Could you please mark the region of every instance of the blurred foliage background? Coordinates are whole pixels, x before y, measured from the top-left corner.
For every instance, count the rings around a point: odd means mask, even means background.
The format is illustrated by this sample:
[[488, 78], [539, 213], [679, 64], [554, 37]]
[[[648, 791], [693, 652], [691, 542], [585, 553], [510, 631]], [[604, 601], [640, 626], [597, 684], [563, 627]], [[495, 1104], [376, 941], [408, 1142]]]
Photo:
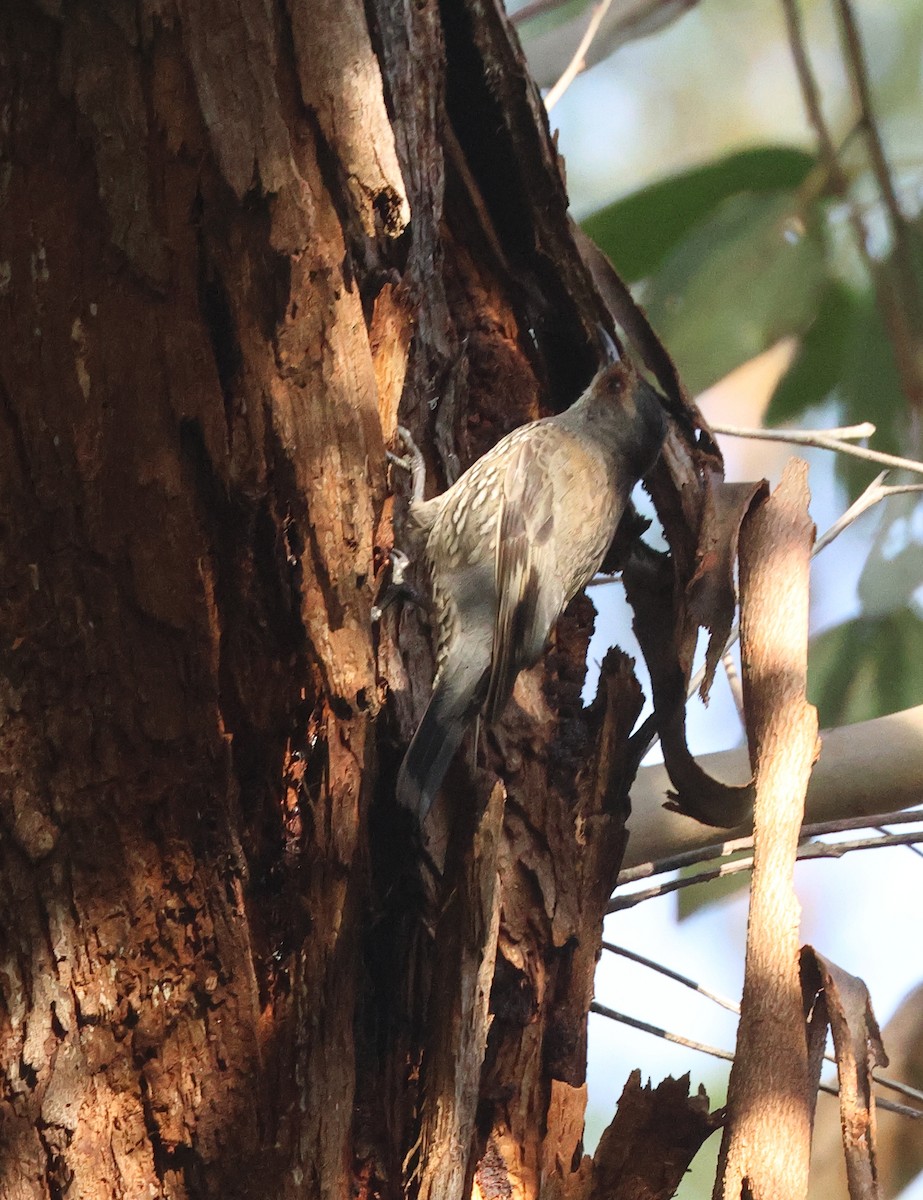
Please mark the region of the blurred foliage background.
[[[728, 423], [821, 429], [871, 420], [876, 428], [871, 447], [916, 460], [923, 454], [923, 0], [612, 0], [584, 57], [587, 65], [549, 112], [566, 165], [573, 211], [634, 290], [708, 417]], [[809, 689], [824, 728], [923, 704], [923, 503], [912, 493], [880, 503], [819, 557], [814, 571]], [[917, 954], [918, 924], [896, 900], [900, 887], [919, 889], [921, 865], [906, 848], [856, 856], [862, 864], [798, 867], [807, 938], [868, 981], [881, 1018], [923, 973]], [[673, 924], [662, 899], [620, 916], [614, 941], [635, 946], [738, 996], [745, 920], [745, 902], [717, 905], [715, 892], [696, 888], [701, 897], [685, 904], [686, 925]], [[507, 0], [534, 72], [542, 88], [552, 88], [567, 68], [598, 5], [584, 0]], [[845, 510], [879, 472], [871, 464], [813, 449], [807, 452], [819, 531]], [[724, 440], [729, 478], [775, 477], [792, 448]], [[660, 1004], [642, 970], [606, 956], [598, 982], [599, 994], [635, 997], [647, 1020]], [[608, 1056], [603, 1069], [610, 1093], [639, 1061], [689, 1069], [691, 1055], [640, 1053], [637, 1034], [616, 1069]], [[739, 729], [720, 703], [694, 751], [737, 742]], [[792, 48], [806, 55], [821, 111], [809, 118]], [[697, 1165], [680, 1196], [710, 1195], [714, 1166]], [[618, 1057], [626, 1030], [598, 1029], [592, 1045]], [[916, 1128], [917, 1156], [895, 1173], [891, 1193], [923, 1166], [923, 1132]], [[613, 1099], [594, 1078], [591, 1046], [591, 1091], [605, 1123]], [[676, 1012], [699, 1011], [671, 993], [661, 1023], [676, 1026]], [[733, 1019], [706, 1029], [725, 1046], [733, 1046]], [[704, 1069], [715, 1102], [727, 1073]], [[844, 10], [855, 17], [859, 47], [844, 36]], [[887, 483], [921, 482], [895, 470]], [[923, 1198], [923, 1179], [905, 1194]]]
[[[761, 414], [767, 425], [833, 425], [872, 421], [878, 428], [871, 445], [886, 452], [919, 458], [923, 433], [923, 241], [923, 8], [919, 0], [865, 0], [854, 5], [871, 92], [875, 128], [881, 136], [901, 218], [899, 230], [884, 200], [833, 0], [801, 0], [802, 33], [835, 154], [835, 169], [818, 147], [818, 134], [806, 117], [781, 0], [703, 0], [689, 8], [689, 0], [614, 0], [587, 57], [600, 65], [578, 77], [550, 116], [560, 135], [574, 211], [635, 291], [671, 352], [690, 391], [697, 395], [771, 347], [791, 338], [791, 358]], [[811, 691], [824, 727], [857, 720], [923, 702], [923, 514], [912, 496], [876, 512], [877, 526], [857, 588], [858, 612], [818, 638], [812, 661]], [[595, 5], [570, 0], [518, 25], [539, 82], [551, 85], [564, 71]], [[877, 473], [874, 467], [838, 455], [834, 464], [845, 508]], [[857, 244], [856, 221], [863, 227], [863, 247]]]

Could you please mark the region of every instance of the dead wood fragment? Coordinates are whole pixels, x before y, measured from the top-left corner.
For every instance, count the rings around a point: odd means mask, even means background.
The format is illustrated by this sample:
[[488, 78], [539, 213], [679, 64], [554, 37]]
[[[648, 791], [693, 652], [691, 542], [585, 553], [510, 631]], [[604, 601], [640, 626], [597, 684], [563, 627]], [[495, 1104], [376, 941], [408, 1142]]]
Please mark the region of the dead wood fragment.
[[835, 965], [811, 947], [805, 946], [801, 955], [801, 968], [806, 1008], [818, 1008], [820, 1016], [814, 1015], [814, 1022], [830, 1023], [838, 1072], [840, 1119], [850, 1200], [878, 1200], [881, 1194], [876, 1155], [876, 1114], [872, 1088], [874, 1067], [889, 1065], [867, 988], [863, 981]]
[[642, 1087], [640, 1071], [634, 1070], [626, 1083], [614, 1118], [601, 1137], [594, 1160], [590, 1200], [665, 1200], [673, 1195], [694, 1156], [704, 1142], [722, 1123], [722, 1112], [709, 1113], [708, 1097], [700, 1086], [695, 1096], [689, 1096], [689, 1074], [678, 1080], [669, 1077], [654, 1088], [649, 1083]]

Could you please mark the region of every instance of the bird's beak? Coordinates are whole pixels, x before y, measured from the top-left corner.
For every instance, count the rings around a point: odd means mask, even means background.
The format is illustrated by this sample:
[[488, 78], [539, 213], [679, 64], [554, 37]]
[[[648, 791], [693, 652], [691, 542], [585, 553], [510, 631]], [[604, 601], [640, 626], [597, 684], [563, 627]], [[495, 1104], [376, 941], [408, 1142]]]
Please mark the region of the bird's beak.
[[611, 365], [621, 361], [622, 357], [620, 349], [617, 343], [607, 329], [600, 324], [597, 328], [603, 352], [603, 359], [604, 365]]

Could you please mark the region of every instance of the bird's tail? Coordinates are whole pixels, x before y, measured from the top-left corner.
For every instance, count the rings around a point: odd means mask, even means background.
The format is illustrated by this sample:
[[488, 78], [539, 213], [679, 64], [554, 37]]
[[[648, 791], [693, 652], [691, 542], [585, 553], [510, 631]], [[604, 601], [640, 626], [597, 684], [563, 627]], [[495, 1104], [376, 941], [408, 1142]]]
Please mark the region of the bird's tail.
[[490, 665], [464, 659], [458, 653], [447, 660], [440, 674], [431, 698], [405, 756], [398, 775], [396, 795], [400, 805], [416, 810], [421, 823], [435, 799], [442, 781], [469, 724], [480, 706]]

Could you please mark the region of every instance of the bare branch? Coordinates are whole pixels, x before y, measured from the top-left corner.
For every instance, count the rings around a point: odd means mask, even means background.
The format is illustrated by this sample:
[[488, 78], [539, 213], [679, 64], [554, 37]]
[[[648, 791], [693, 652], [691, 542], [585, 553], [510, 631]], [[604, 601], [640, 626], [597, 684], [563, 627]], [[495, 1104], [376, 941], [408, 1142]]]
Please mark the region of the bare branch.
[[575, 78], [584, 68], [586, 55], [606, 14], [611, 6], [612, 0], [603, 0], [595, 6], [586, 30], [572, 58], [559, 79], [547, 93], [545, 99], [546, 111], [550, 113], [552, 109], [561, 98]]
[[[734, 1062], [734, 1056], [731, 1052], [693, 1040], [630, 1016], [593, 1001], [590, 1006], [590, 1012], [660, 1038], [664, 1040], [728, 1062]], [[923, 1119], [923, 1111], [898, 1104], [881, 1097], [876, 1097], [876, 1104], [884, 1109], [916, 1119]], [[832, 1085], [820, 1083], [820, 1090], [834, 1096], [838, 1095], [838, 1089]]]
[[[811, 823], [864, 817], [869, 825], [883, 819], [882, 809], [908, 809], [923, 803], [923, 704], [900, 712], [822, 732], [822, 751], [809, 785], [806, 814]], [[663, 763], [640, 768], [631, 789], [632, 813], [629, 822], [630, 835], [622, 866], [630, 868], [680, 852], [712, 847], [717, 854], [729, 838], [748, 836], [748, 826], [729, 832], [715, 830], [662, 806], [672, 785]], [[747, 749], [739, 747], [702, 756], [699, 761], [708, 774], [726, 783], [738, 782], [751, 774]]]
[[[640, 903], [693, 885], [736, 874], [753, 869], [753, 855], [731, 862], [727, 862], [691, 876], [670, 880], [650, 888], [637, 891], [625, 896], [612, 899], [606, 909], [607, 913], [628, 909]], [[897, 845], [915, 845], [923, 842], [923, 829], [907, 833], [889, 834], [874, 838], [857, 839], [850, 842], [807, 842], [799, 848], [796, 857], [800, 861], [828, 858], [837, 859], [853, 851], [879, 848]]]
[[[753, 837], [749, 836], [724, 841], [720, 846], [710, 846], [674, 854], [655, 861], [640, 864], [620, 872], [617, 882], [619, 886], [714, 859], [723, 858], [740, 851], [752, 849]], [[872, 818], [865, 816], [836, 819], [802, 825], [801, 838], [805, 843], [813, 838], [870, 828], [874, 825], [889, 825], [910, 824], [923, 821], [923, 812], [899, 810], [891, 813], [879, 814]]]
[[[678, 983], [710, 1000], [727, 1011], [739, 1016], [740, 1006], [732, 1000], [710, 990], [692, 978], [685, 976], [662, 964], [626, 947], [603, 941], [601, 946], [604, 950], [634, 962]], [[911, 1086], [876, 1073], [873, 1076], [876, 1083], [885, 1088], [891, 1089], [912, 1099], [923, 1101], [923, 1092]], [[825, 1052], [824, 1059], [832, 1064], [836, 1063], [835, 1055]]]
[[710, 427], [714, 432], [728, 436], [779, 441], [810, 446], [834, 451], [891, 468], [906, 470], [923, 475], [923, 462], [887, 454], [865, 447], [855, 446], [832, 435], [837, 432], [753, 429], [712, 423]]

